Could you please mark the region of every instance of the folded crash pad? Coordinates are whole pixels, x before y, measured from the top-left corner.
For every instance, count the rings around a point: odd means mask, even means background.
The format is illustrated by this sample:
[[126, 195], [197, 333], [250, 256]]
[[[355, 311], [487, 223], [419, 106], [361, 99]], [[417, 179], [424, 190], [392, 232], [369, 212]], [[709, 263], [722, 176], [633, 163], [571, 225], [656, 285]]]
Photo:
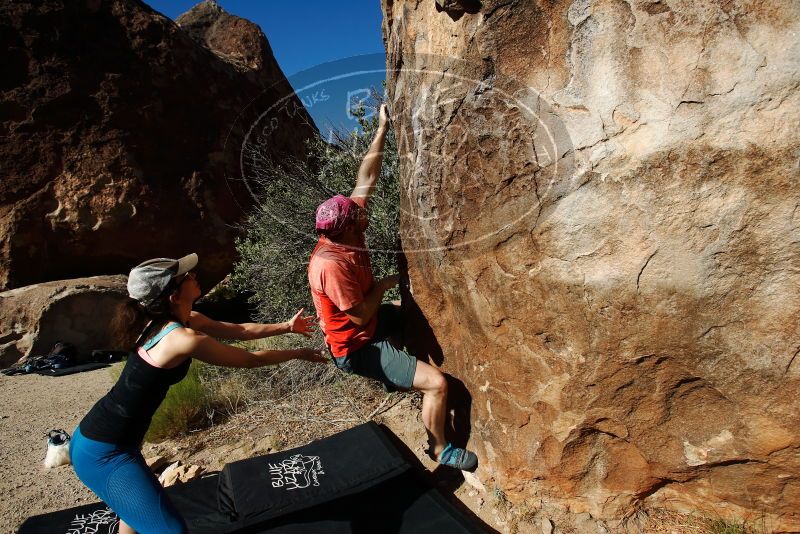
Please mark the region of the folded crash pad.
[[295, 510], [308, 508], [370, 488], [411, 468], [397, 449], [375, 423], [367, 423], [302, 447], [279, 453], [246, 459], [226, 465], [221, 472], [219, 490], [220, 510], [247, 524], [254, 524]]
[[429, 487], [416, 473], [408, 471], [363, 491], [310, 508], [279, 516], [259, 524], [243, 527], [236, 532], [283, 534], [351, 534], [380, 533], [403, 534], [482, 534], [487, 532], [480, 526], [481, 522], [470, 514], [457, 508], [438, 491]]
[[[231, 521], [228, 515], [220, 512], [217, 507], [218, 473], [212, 473], [199, 479], [167, 488], [167, 492], [171, 500], [188, 524], [191, 534], [225, 534], [239, 530], [239, 524]], [[31, 517], [25, 521], [18, 531], [19, 534], [117, 534], [119, 519], [102, 501], [90, 504]]]
[[99, 502], [69, 509], [31, 517], [24, 522], [17, 532], [21, 534], [90, 534], [117, 534], [119, 521], [118, 517], [103, 502]]

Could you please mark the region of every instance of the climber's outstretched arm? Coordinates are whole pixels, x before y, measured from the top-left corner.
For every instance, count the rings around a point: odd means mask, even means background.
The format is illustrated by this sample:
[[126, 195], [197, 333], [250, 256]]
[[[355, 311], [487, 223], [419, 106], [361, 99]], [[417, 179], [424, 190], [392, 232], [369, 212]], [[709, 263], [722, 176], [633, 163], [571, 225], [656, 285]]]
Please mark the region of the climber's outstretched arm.
[[386, 135], [388, 131], [388, 111], [386, 105], [382, 104], [379, 110], [379, 123], [377, 131], [373, 140], [359, 168], [356, 185], [351, 195], [351, 198], [363, 198], [365, 202], [371, 197], [375, 188], [380, 173], [385, 142]]

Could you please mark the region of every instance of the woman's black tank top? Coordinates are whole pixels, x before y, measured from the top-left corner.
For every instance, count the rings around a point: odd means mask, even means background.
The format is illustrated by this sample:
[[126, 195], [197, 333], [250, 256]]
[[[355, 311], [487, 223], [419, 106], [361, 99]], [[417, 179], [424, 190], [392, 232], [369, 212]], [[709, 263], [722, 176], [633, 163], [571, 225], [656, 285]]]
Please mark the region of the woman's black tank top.
[[[80, 423], [80, 431], [85, 437], [98, 441], [126, 446], [140, 446], [148, 429], [154, 413], [165, 397], [170, 386], [182, 380], [188, 372], [191, 362], [191, 357], [176, 367], [168, 369], [155, 367], [146, 361], [136, 352], [131, 352], [117, 382], [108, 393], [97, 402]], [[181, 325], [170, 323], [166, 328], [144, 346], [149, 349], [174, 328]]]

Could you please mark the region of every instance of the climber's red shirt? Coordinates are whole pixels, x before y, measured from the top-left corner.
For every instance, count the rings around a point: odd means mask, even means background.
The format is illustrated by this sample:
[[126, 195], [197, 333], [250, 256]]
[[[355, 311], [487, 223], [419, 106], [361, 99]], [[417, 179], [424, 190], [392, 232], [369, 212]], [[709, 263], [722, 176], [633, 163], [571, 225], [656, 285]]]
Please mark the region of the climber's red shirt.
[[[311, 256], [308, 268], [308, 278], [312, 296], [321, 328], [334, 357], [342, 357], [362, 347], [374, 336], [377, 322], [377, 313], [365, 326], [358, 326], [343, 312], [352, 308], [362, 302], [375, 283], [363, 234], [357, 249], [335, 243], [322, 235], [319, 240]], [[365, 203], [363, 199], [353, 199], [363, 208]]]

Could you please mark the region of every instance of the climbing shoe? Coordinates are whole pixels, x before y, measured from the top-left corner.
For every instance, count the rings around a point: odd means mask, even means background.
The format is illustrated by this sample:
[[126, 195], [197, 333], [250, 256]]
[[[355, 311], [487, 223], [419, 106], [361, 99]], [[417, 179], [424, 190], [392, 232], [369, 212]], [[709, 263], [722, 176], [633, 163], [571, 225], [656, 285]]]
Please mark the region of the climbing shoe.
[[445, 448], [439, 456], [438, 463], [442, 465], [455, 468], [460, 470], [471, 471], [477, 467], [478, 460], [476, 455], [472, 452], [462, 448], [455, 447], [451, 444], [449, 442]]

